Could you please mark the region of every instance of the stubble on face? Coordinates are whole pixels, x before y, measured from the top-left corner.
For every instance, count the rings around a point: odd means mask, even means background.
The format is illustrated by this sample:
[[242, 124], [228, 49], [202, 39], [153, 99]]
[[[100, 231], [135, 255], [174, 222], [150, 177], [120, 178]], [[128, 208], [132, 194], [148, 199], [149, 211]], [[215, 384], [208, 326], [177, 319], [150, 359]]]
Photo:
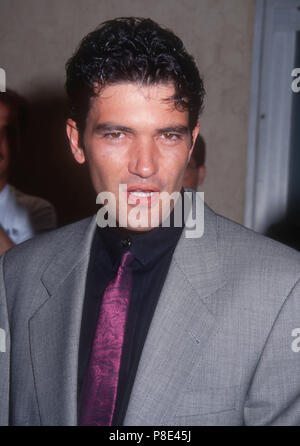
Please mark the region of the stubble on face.
[[128, 213], [135, 206], [130, 202], [134, 199], [144, 200], [146, 214], [150, 212], [149, 206], [159, 205], [153, 203], [152, 197], [163, 192], [170, 194], [181, 191], [184, 174], [191, 152], [191, 141], [195, 139], [198, 129], [194, 128], [192, 136], [189, 128], [188, 111], [175, 108], [173, 103], [169, 100], [175, 93], [173, 84], [162, 84], [147, 86], [131, 83], [122, 83], [105, 86], [98, 96], [92, 99], [83, 139], [85, 157], [88, 163], [93, 184], [97, 193], [104, 191], [112, 192], [116, 197], [117, 211], [124, 202], [124, 197], [119, 196], [119, 184], [126, 184], [129, 191], [126, 204]]

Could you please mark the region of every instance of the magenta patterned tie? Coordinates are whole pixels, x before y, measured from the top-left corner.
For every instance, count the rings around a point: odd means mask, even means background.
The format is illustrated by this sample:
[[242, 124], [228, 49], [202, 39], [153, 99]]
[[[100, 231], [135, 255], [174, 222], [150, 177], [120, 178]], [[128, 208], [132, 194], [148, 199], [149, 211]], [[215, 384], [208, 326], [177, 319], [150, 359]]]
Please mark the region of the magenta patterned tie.
[[118, 385], [119, 373], [126, 321], [132, 282], [130, 265], [133, 259], [131, 252], [126, 252], [118, 269], [116, 277], [109, 283], [104, 293], [98, 319], [87, 372], [83, 384], [79, 406], [79, 420], [78, 424], [84, 426], [111, 426], [116, 400]]

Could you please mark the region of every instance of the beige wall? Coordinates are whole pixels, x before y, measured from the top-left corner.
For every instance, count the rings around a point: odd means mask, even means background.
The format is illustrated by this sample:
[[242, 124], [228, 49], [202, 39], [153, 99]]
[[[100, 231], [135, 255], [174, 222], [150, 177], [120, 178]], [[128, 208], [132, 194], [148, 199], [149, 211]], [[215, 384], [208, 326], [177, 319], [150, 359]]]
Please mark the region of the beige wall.
[[207, 201], [216, 211], [240, 222], [243, 222], [247, 135], [252, 45], [254, 17], [254, 0], [6, 0], [0, 0], [0, 66], [6, 69], [8, 87], [17, 90], [29, 98], [41, 91], [63, 91], [64, 77], [64, 64], [84, 35], [104, 20], [118, 16], [131, 15], [147, 16], [172, 29], [183, 39], [187, 48], [194, 56], [205, 81], [207, 94], [204, 114], [201, 118], [201, 131], [207, 142], [207, 178], [203, 187]]

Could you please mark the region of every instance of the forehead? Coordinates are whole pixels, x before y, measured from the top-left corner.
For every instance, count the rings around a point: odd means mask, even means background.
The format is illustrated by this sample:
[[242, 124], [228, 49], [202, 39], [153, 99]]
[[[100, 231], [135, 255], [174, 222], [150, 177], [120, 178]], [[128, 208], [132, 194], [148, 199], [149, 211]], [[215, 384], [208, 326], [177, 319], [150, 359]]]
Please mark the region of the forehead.
[[0, 128], [1, 128], [8, 125], [11, 117], [12, 115], [12, 113], [9, 107], [6, 105], [0, 102]]
[[105, 86], [100, 92], [98, 96], [92, 98], [90, 110], [89, 114], [98, 119], [115, 117], [113, 119], [134, 119], [137, 121], [141, 121], [145, 119], [149, 121], [157, 119], [170, 118], [182, 121], [186, 121], [188, 115], [187, 111], [175, 108], [172, 98], [176, 92], [173, 83], [163, 83], [146, 86], [142, 84], [127, 82]]

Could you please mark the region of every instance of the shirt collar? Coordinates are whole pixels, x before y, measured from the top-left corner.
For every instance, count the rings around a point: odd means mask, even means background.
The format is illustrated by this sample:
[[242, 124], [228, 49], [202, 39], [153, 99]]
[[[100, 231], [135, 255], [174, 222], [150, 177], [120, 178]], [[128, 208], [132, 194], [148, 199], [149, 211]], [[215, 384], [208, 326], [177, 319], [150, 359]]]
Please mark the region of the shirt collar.
[[[114, 268], [118, 267], [122, 255], [129, 249], [137, 261], [144, 268], [151, 268], [154, 263], [160, 258], [175, 248], [183, 229], [183, 225], [179, 227], [172, 226], [168, 227], [162, 227], [161, 225], [148, 231], [130, 231], [124, 228], [117, 228], [107, 227], [103, 228], [97, 227], [95, 237], [95, 241], [98, 245], [102, 244], [111, 261]], [[170, 215], [170, 220], [172, 223], [174, 211], [173, 210]]]

